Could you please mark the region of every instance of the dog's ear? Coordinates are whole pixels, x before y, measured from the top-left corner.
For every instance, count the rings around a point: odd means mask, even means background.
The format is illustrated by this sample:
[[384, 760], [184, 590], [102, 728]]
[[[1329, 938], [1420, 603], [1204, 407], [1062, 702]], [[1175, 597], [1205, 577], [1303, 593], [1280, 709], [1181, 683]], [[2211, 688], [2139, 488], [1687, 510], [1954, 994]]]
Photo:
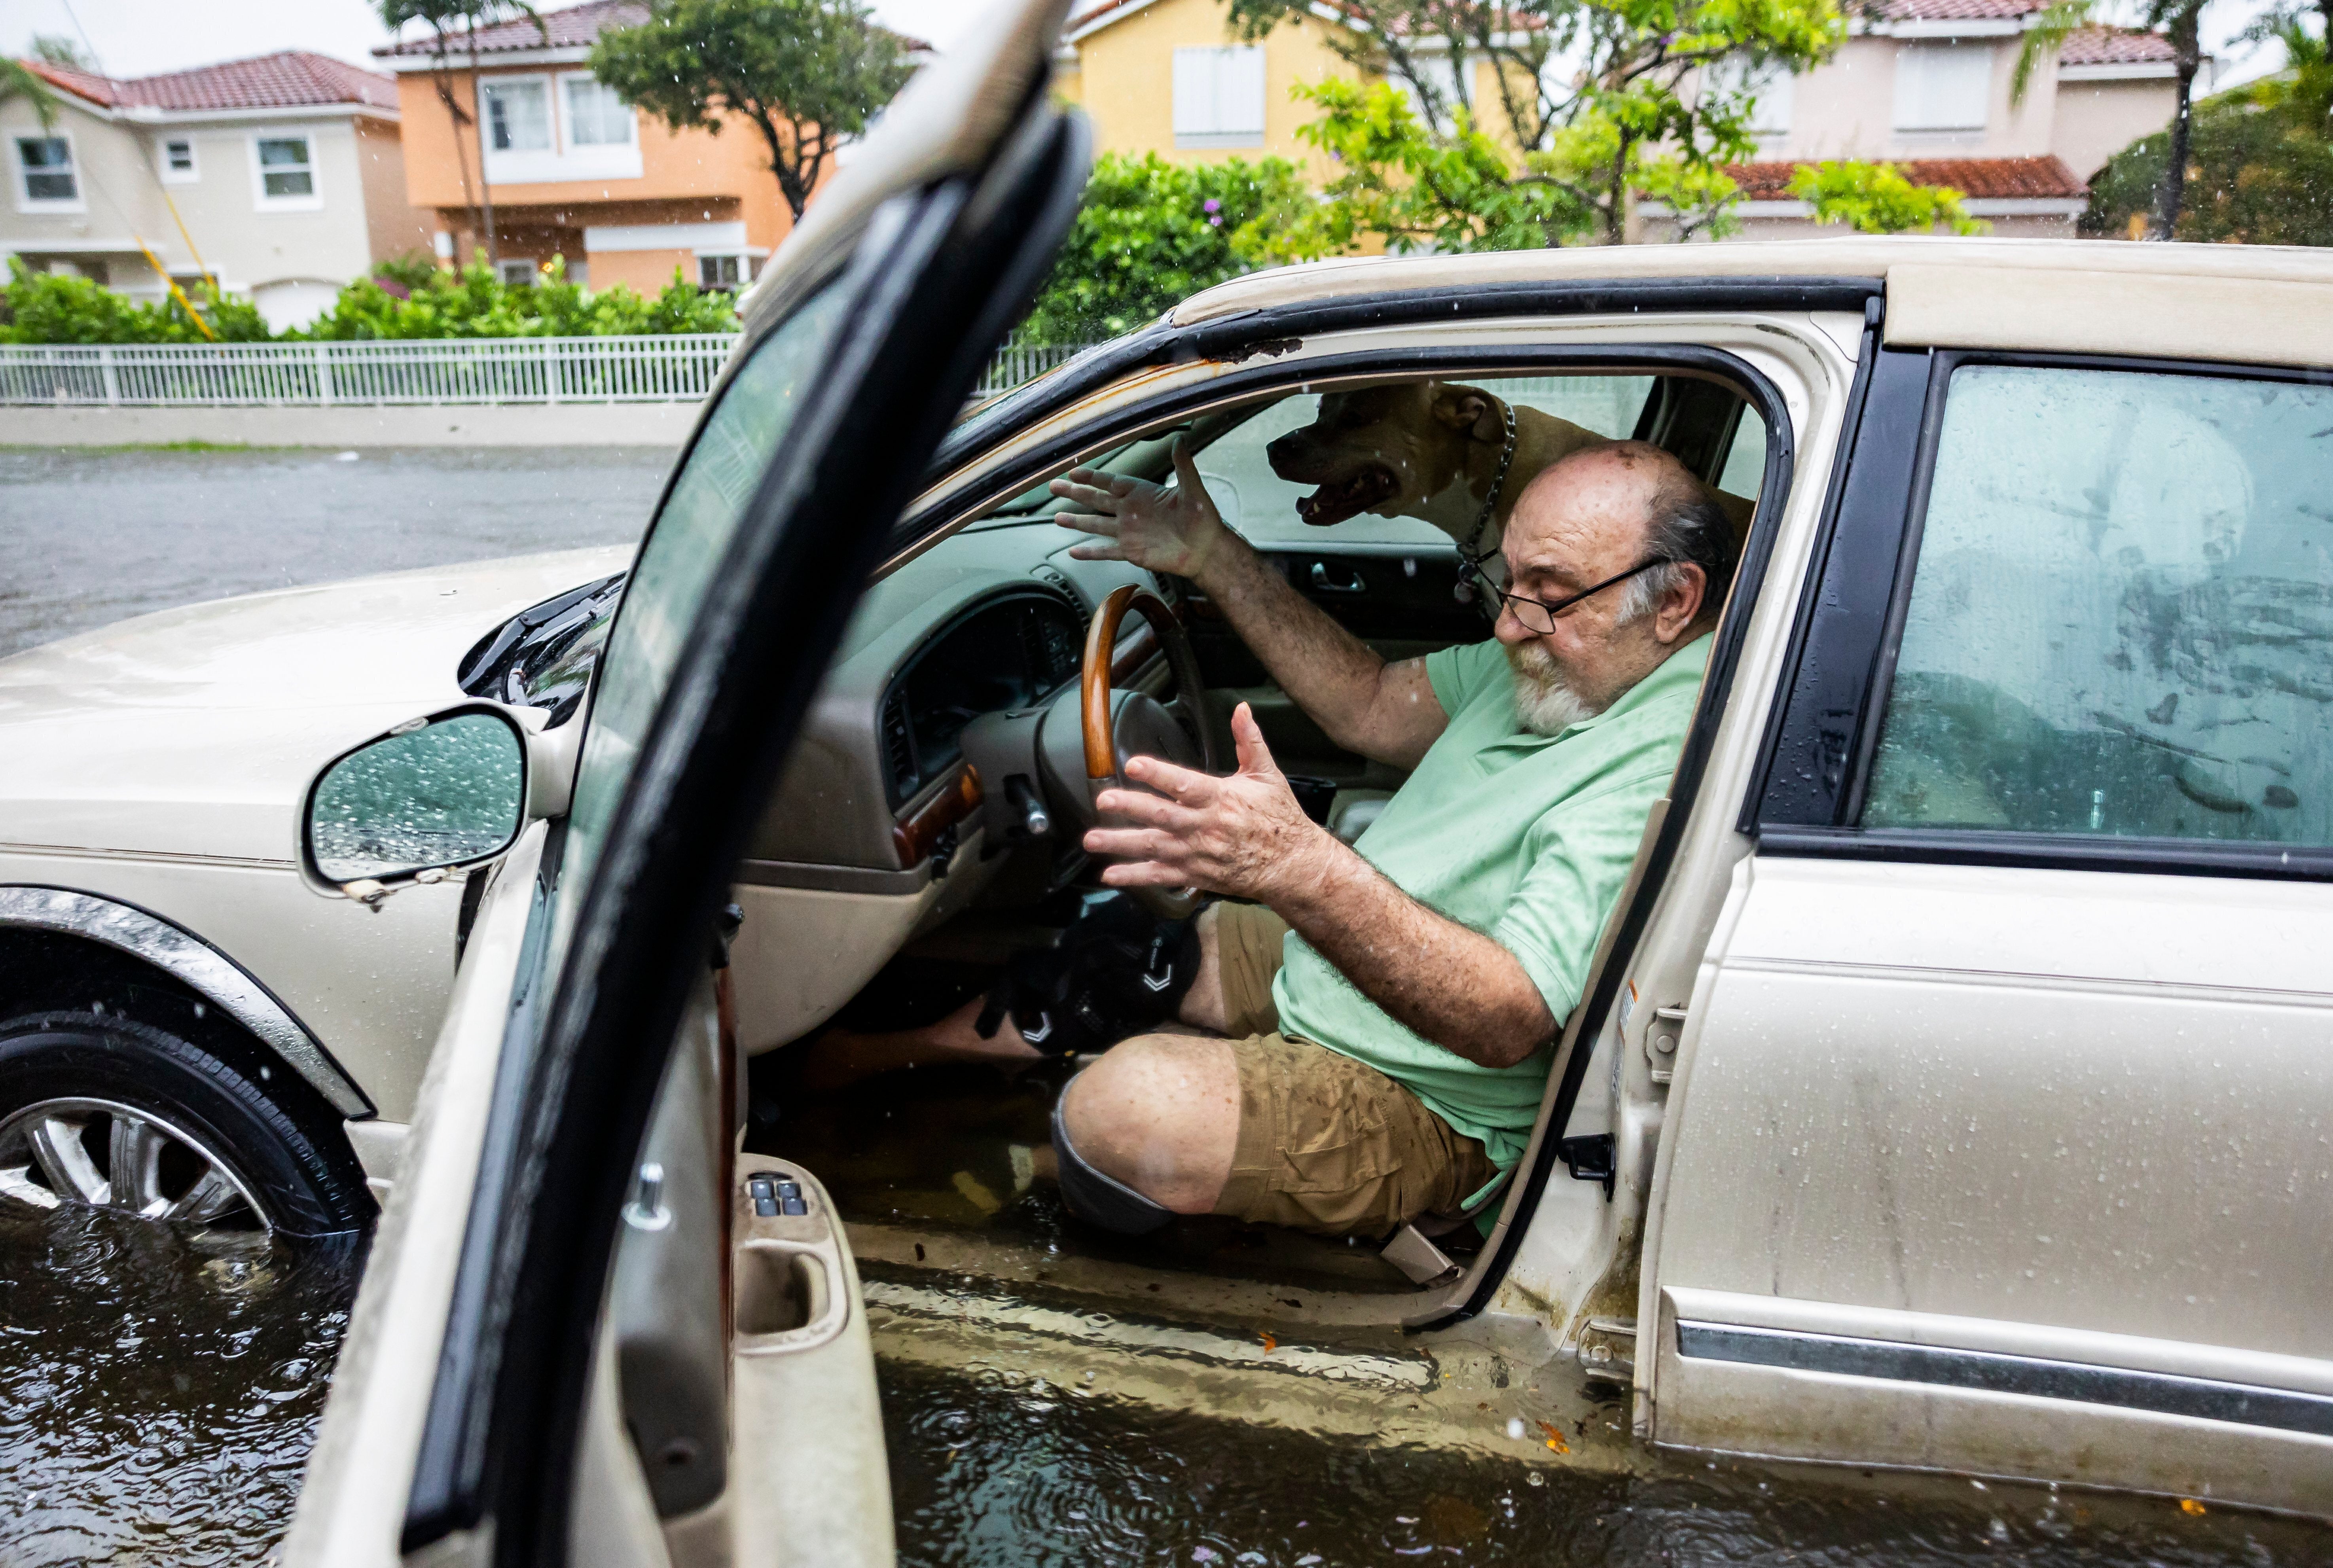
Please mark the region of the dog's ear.
[[1430, 403], [1434, 417], [1447, 427], [1466, 432], [1473, 439], [1491, 444], [1503, 441], [1503, 424], [1493, 398], [1478, 388], [1446, 385], [1435, 387]]

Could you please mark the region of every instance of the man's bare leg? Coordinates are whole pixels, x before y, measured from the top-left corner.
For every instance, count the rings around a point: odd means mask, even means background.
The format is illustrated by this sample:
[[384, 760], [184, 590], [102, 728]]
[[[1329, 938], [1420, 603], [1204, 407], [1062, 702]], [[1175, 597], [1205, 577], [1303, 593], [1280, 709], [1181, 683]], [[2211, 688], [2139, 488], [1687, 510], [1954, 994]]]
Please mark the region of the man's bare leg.
[[1237, 1062], [1230, 1041], [1220, 1037], [1153, 1034], [1128, 1039], [1069, 1083], [1061, 1112], [1073, 1148], [1088, 1163], [1179, 1215], [1211, 1213], [1234, 1168], [1241, 1107]]
[[[807, 1047], [802, 1083], [811, 1091], [830, 1091], [885, 1071], [947, 1063], [987, 1063], [1013, 1072], [1042, 1059], [1043, 1054], [1025, 1041], [1009, 1016], [1002, 1019], [994, 1037], [983, 1038], [974, 1028], [984, 999], [976, 998], [936, 1023], [913, 1029], [870, 1034], [833, 1028]], [[1180, 1022], [1222, 1034], [1227, 1019], [1215, 931], [1215, 912], [1212, 906], [1198, 916], [1199, 970], [1178, 1011]]]

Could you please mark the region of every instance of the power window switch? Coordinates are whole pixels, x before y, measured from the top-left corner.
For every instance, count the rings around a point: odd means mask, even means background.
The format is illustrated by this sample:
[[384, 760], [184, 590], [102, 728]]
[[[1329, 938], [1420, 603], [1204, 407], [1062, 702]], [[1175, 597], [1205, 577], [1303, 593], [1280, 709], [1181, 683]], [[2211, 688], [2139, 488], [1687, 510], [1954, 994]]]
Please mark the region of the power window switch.
[[[779, 1183], [769, 1174], [758, 1174], [749, 1178], [748, 1191], [756, 1217], [774, 1217], [780, 1214], [782, 1200], [778, 1190]], [[792, 1189], [795, 1184], [789, 1182], [782, 1185]]]

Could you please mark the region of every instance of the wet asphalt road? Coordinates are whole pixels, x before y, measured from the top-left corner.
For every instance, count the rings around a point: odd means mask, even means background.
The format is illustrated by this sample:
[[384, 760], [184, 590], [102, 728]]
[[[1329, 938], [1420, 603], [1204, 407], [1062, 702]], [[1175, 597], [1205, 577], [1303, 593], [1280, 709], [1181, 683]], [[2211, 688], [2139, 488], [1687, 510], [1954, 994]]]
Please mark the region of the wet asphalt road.
[[449, 563], [638, 539], [677, 452], [672, 447], [368, 449], [352, 456], [303, 448], [197, 451], [0, 447], [0, 655], [149, 611], [246, 592]]

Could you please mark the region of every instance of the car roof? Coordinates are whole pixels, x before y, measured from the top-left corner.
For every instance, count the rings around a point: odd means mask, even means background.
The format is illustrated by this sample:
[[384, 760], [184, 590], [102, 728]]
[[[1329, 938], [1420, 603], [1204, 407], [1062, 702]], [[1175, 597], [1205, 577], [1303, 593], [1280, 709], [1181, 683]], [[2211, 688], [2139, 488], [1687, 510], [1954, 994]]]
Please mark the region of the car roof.
[[2107, 241], [1848, 235], [1808, 240], [1595, 246], [1403, 257], [1349, 257], [1246, 274], [1186, 300], [1167, 318], [1179, 328], [1241, 313], [1338, 298], [1608, 280], [1708, 280], [1714, 287], [1754, 279], [1867, 279], [1884, 282], [1887, 298], [1886, 339], [1890, 346], [2017, 349], [2318, 367], [2333, 366], [2333, 253], [2322, 249]]

